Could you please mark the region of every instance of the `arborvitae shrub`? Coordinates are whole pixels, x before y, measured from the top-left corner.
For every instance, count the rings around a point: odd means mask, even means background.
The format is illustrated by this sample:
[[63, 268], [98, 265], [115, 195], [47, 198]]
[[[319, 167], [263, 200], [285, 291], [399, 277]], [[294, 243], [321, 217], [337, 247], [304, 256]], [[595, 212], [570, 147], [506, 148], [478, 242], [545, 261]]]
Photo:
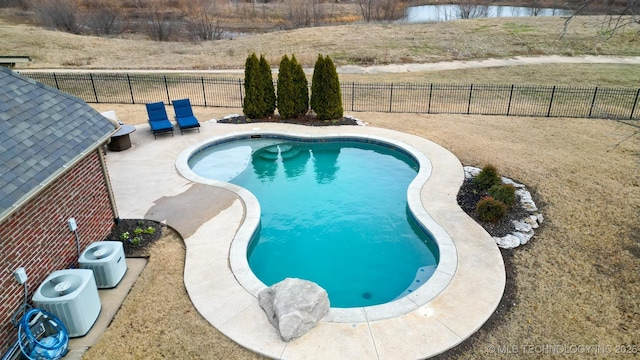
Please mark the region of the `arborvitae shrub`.
[[295, 86], [292, 71], [292, 63], [286, 55], [282, 59], [279, 66], [277, 94], [277, 105], [280, 116], [284, 119], [288, 119], [297, 116], [296, 107], [296, 101], [294, 93]]
[[294, 55], [292, 53], [291, 63], [292, 75], [293, 81], [295, 105], [295, 111], [296, 115], [302, 115], [306, 114], [309, 108], [309, 96], [308, 81], [304, 72], [302, 65], [298, 63]]
[[310, 104], [311, 109], [317, 113], [323, 110], [319, 110], [325, 102], [325, 92], [324, 88], [326, 83], [324, 77], [324, 65], [325, 59], [320, 53], [315, 63], [312, 79], [311, 93]]
[[325, 58], [324, 68], [325, 66], [325, 81], [327, 82], [327, 86], [325, 90], [327, 92], [326, 99], [327, 103], [326, 112], [323, 116], [319, 116], [320, 119], [337, 119], [343, 117], [343, 110], [341, 92], [339, 80], [336, 68], [331, 58], [327, 55]]
[[263, 112], [262, 117], [274, 114], [276, 107], [276, 100], [275, 89], [273, 83], [273, 79], [270, 65], [266, 60], [262, 54], [259, 61], [261, 82], [260, 82], [262, 97], [263, 104], [262, 110]]
[[477, 188], [484, 191], [489, 189], [493, 186], [502, 184], [501, 178], [495, 166], [488, 164], [483, 167], [481, 171], [473, 180], [473, 181]]
[[246, 116], [251, 119], [257, 119], [262, 117], [263, 113], [263, 105], [261, 93], [261, 88], [260, 66], [259, 61], [255, 53], [254, 53], [247, 57], [245, 64], [245, 74], [244, 81], [245, 95], [243, 105], [243, 111]]
[[479, 201], [476, 205], [476, 212], [480, 220], [488, 222], [496, 223], [502, 219], [505, 216], [507, 208], [503, 202], [497, 200], [490, 196], [486, 196]]
[[314, 66], [314, 72], [312, 81], [311, 107], [317, 115], [318, 119], [325, 120], [342, 118], [343, 112], [341, 93], [339, 81], [335, 65], [329, 56], [322, 57], [320, 54]]
[[490, 188], [487, 193], [490, 196], [497, 200], [502, 202], [508, 206], [512, 206], [516, 203], [515, 188], [512, 184], [503, 184], [501, 185], [495, 185]]

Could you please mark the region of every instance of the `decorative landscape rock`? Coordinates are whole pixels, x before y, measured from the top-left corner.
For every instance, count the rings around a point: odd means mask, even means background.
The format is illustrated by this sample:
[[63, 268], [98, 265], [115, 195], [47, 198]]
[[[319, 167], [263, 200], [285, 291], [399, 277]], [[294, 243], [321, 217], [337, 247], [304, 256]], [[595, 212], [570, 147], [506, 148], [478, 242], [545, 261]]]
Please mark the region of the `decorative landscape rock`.
[[517, 247], [521, 245], [520, 240], [521, 239], [512, 234], [509, 234], [503, 237], [494, 237], [494, 239], [497, 245], [502, 248], [508, 249]]
[[266, 313], [270, 323], [278, 330], [282, 339], [288, 342], [301, 336], [316, 326], [319, 320], [326, 315], [329, 310], [329, 299], [326, 291], [318, 285], [310, 281], [293, 278], [286, 278], [286, 279], [260, 292], [258, 296], [260, 305]]
[[[540, 224], [544, 221], [543, 215], [539, 211], [529, 191], [527, 191], [524, 184], [520, 184], [506, 177], [501, 177], [504, 184], [512, 184], [516, 189], [515, 193], [520, 203], [524, 209], [532, 214], [520, 221], [513, 221], [515, 231], [503, 237], [493, 237], [496, 243], [499, 247], [507, 249], [514, 248], [527, 243], [534, 235], [534, 229], [538, 228]], [[470, 166], [464, 166], [465, 179], [472, 179], [480, 173], [481, 169]]]

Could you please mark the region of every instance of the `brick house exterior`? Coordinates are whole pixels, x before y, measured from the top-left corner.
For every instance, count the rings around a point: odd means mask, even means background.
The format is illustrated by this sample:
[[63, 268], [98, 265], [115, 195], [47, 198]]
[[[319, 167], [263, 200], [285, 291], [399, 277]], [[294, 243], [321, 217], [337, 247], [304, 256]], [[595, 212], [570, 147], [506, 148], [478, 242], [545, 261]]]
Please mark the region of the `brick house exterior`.
[[28, 301], [43, 280], [53, 271], [77, 266], [78, 252], [75, 234], [68, 227], [67, 220], [72, 217], [76, 220], [80, 251], [93, 242], [103, 240], [109, 233], [117, 217], [102, 148], [116, 129], [115, 125], [81, 100], [0, 67], [0, 357], [15, 341], [17, 332], [9, 320], [25, 300], [24, 288], [14, 279], [13, 272], [23, 266], [28, 274]]

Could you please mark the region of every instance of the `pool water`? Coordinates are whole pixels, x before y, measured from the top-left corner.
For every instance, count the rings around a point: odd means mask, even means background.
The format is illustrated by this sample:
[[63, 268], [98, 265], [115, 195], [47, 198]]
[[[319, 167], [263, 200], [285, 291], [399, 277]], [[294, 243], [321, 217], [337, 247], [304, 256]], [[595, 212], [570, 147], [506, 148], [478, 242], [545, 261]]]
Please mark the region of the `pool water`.
[[437, 247], [429, 235], [416, 224], [407, 208], [407, 188], [417, 173], [417, 164], [410, 156], [382, 145], [352, 141], [297, 142], [283, 139], [261, 139], [239, 140], [210, 147], [198, 153], [189, 160], [190, 167], [197, 175], [230, 182], [247, 189], [256, 196], [261, 206], [261, 224], [250, 244], [247, 256], [251, 269], [258, 278], [268, 286], [290, 277], [302, 278], [315, 282], [328, 291], [332, 307], [350, 308], [386, 303], [409, 293], [427, 280], [435, 269], [438, 259]]

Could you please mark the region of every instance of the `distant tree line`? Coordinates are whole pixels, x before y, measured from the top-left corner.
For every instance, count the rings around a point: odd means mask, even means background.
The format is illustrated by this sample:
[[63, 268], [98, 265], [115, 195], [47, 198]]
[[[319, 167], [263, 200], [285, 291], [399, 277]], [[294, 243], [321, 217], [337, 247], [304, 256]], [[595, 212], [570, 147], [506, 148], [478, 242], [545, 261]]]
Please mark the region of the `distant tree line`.
[[[337, 17], [335, 8], [340, 1], [336, 0], [151, 0], [0, 0], [0, 7], [12, 7], [24, 9], [42, 26], [75, 34], [88, 34], [102, 36], [118, 35], [126, 32], [145, 34], [151, 39], [158, 41], [205, 41], [220, 39], [225, 32], [234, 28], [246, 26], [250, 28], [252, 24], [246, 20], [260, 18], [260, 22], [281, 29], [289, 29], [324, 25], [330, 23]], [[351, 4], [353, 9], [359, 8], [363, 19], [367, 21], [390, 20], [402, 17], [406, 0], [346, 0]], [[350, 21], [359, 21], [359, 18], [351, 18]]]
[[[0, 8], [21, 8], [23, 13], [30, 14], [41, 26], [71, 33], [104, 36], [113, 36], [125, 33], [146, 34], [150, 39], [158, 41], [206, 41], [220, 39], [227, 32], [241, 31], [245, 32], [320, 26], [338, 21], [392, 21], [402, 17], [407, 6], [424, 3], [418, 0], [0, 0]], [[601, 34], [613, 36], [618, 29], [633, 27], [640, 33], [640, 0], [570, 0], [561, 6], [574, 10], [574, 14], [566, 19], [565, 33], [575, 15], [605, 14]], [[458, 0], [459, 17], [466, 19], [482, 16], [490, 0]], [[559, 0], [517, 0], [516, 4], [530, 7], [532, 16], [537, 15], [537, 9], [556, 6]], [[338, 16], [336, 6], [346, 4], [357, 10], [358, 17]]]

